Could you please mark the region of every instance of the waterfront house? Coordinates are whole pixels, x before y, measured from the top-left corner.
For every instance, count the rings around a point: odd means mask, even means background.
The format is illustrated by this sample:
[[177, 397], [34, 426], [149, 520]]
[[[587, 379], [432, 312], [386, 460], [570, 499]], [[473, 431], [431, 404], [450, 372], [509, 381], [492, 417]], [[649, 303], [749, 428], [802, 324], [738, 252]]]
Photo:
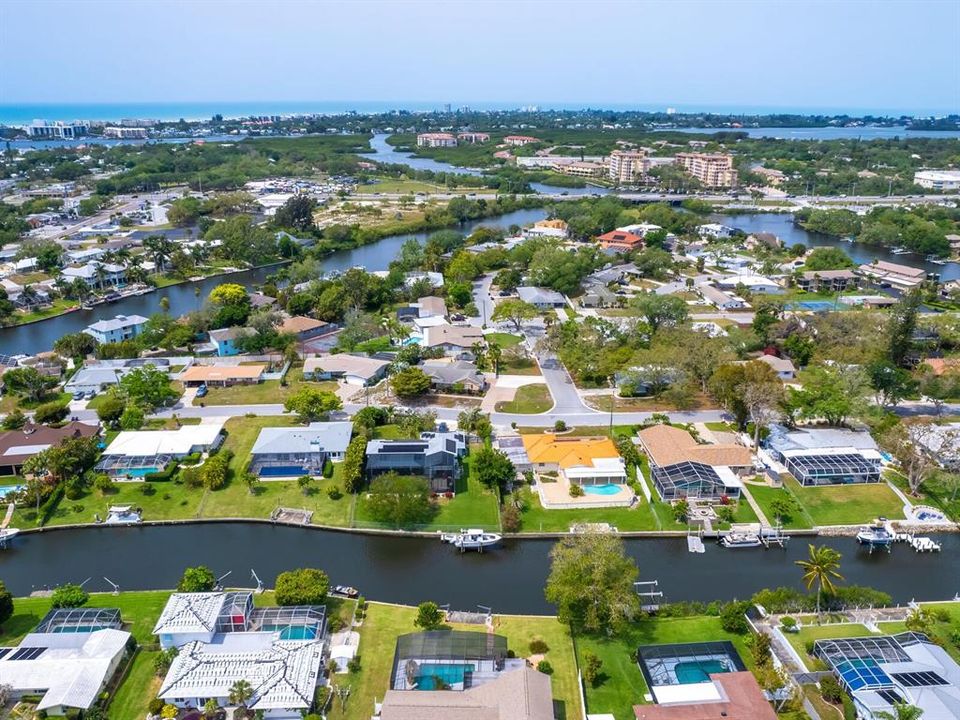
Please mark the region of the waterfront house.
[[880, 481], [882, 458], [876, 443], [868, 432], [833, 428], [803, 428], [789, 429], [779, 424], [770, 424], [768, 438], [764, 441], [765, 451], [761, 456], [768, 468], [768, 473], [775, 479], [788, 472], [803, 486], [817, 485], [871, 483]]
[[702, 238], [723, 239], [728, 239], [736, 232], [735, 228], [716, 223], [709, 223], [698, 226], [697, 231], [698, 235]]
[[392, 666], [389, 688], [375, 710], [374, 718], [381, 720], [555, 720], [554, 710], [549, 676], [529, 666], [526, 660], [509, 656], [506, 637], [485, 633], [462, 631], [431, 631], [404, 635], [398, 638]]
[[93, 337], [101, 344], [116, 343], [132, 339], [140, 334], [143, 330], [147, 321], [145, 317], [137, 315], [126, 316], [118, 315], [111, 319], [98, 321], [86, 327], [83, 332]]
[[548, 238], [563, 239], [567, 238], [569, 230], [568, 225], [564, 220], [558, 219], [549, 219], [535, 222], [533, 226], [524, 230], [523, 235], [529, 238]]
[[452, 325], [444, 323], [424, 328], [422, 346], [425, 348], [442, 349], [446, 355], [463, 355], [471, 353], [474, 345], [485, 342], [482, 330], [476, 326], [468, 325]]
[[384, 377], [390, 364], [388, 361], [361, 355], [355, 355], [341, 353], [305, 359], [303, 373], [304, 378], [308, 380], [329, 380], [334, 379], [341, 380], [347, 384], [365, 386], [374, 384]]
[[249, 296], [251, 307], [255, 310], [267, 308], [272, 308], [277, 302], [276, 298], [264, 294], [259, 292], [251, 292]]
[[757, 232], [749, 235], [744, 242], [744, 246], [748, 249], [764, 248], [777, 251], [783, 247], [783, 243], [777, 235], [767, 232]]
[[264, 364], [244, 365], [204, 365], [194, 364], [179, 375], [179, 379], [186, 387], [194, 387], [206, 385], [226, 387], [241, 384], [256, 384], [262, 382], [264, 373], [268, 367]]
[[230, 688], [240, 679], [250, 683], [253, 693], [246, 705], [251, 711], [262, 711], [265, 718], [299, 720], [312, 706], [317, 686], [323, 682], [322, 671], [326, 631], [325, 607], [319, 606], [254, 607], [252, 592], [206, 592], [202, 593], [175, 593], [171, 595], [154, 629], [162, 648], [178, 648], [177, 654], [161, 685], [157, 696], [180, 709], [202, 708], [207, 699], [214, 698], [221, 707], [230, 707]]
[[868, 278], [882, 286], [893, 286], [901, 288], [911, 288], [923, 282], [926, 276], [926, 270], [881, 260], [875, 260], [871, 263], [861, 265], [856, 269], [860, 275]]
[[428, 147], [432, 148], [439, 147], [455, 147], [457, 144], [457, 137], [450, 133], [442, 132], [430, 132], [428, 133], [422, 133], [418, 134], [416, 139], [418, 147]]
[[197, 425], [185, 425], [176, 430], [142, 431], [121, 431], [104, 451], [95, 469], [116, 478], [140, 479], [149, 474], [161, 471], [171, 462], [195, 454], [207, 453], [221, 445], [224, 439], [222, 430], [224, 419], [206, 418], [207, 422]]
[[432, 388], [440, 392], [451, 392], [482, 394], [486, 389], [488, 384], [485, 376], [474, 363], [467, 361], [458, 361], [450, 362], [443, 360], [426, 360], [420, 366], [421, 370], [430, 378]]
[[69, 282], [81, 279], [88, 287], [102, 289], [108, 286], [120, 287], [126, 283], [126, 270], [123, 265], [93, 261], [82, 265], [68, 266], [61, 269], [61, 274], [65, 280]]
[[797, 287], [802, 290], [815, 293], [840, 292], [857, 288], [859, 284], [859, 276], [852, 270], [824, 270], [803, 272], [797, 279]]
[[33, 710], [46, 716], [80, 715], [89, 710], [100, 700], [101, 694], [116, 673], [127, 651], [132, 635], [122, 629], [120, 611], [112, 608], [64, 608], [50, 610], [38, 626], [17, 645], [0, 648], [0, 684], [11, 688], [11, 699], [17, 700], [27, 695], [37, 699]]
[[57, 428], [27, 422], [23, 428], [0, 432], [0, 476], [13, 476], [19, 474], [25, 461], [46, 449], [58, 445], [64, 440], [83, 437], [93, 437], [99, 433], [99, 426], [73, 421]]
[[731, 443], [719, 444], [700, 444], [685, 430], [668, 425], [659, 424], [645, 428], [638, 433], [640, 449], [647, 455], [652, 479], [658, 492], [664, 500], [670, 501], [688, 497], [715, 499], [723, 497], [739, 498], [743, 484], [739, 476], [754, 472], [753, 460], [750, 451], [745, 447]]
[[431, 490], [438, 493], [455, 492], [456, 479], [461, 475], [460, 459], [467, 453], [467, 437], [461, 432], [423, 432], [418, 440], [391, 440], [375, 439], [368, 442], [366, 450], [366, 474], [369, 479], [387, 472], [395, 472], [399, 474], [423, 476], [428, 480]]
[[554, 290], [546, 288], [530, 286], [522, 286], [517, 288], [517, 293], [520, 299], [542, 310], [566, 306], [566, 299], [562, 294]]
[[230, 327], [220, 329], [210, 330], [208, 334], [211, 342], [215, 348], [217, 355], [221, 357], [233, 356], [239, 354], [240, 350], [237, 346], [237, 340], [243, 337], [247, 337], [255, 333], [252, 329], [243, 327]]
[[605, 437], [577, 437], [557, 435], [553, 433], [522, 434], [523, 444], [532, 467], [541, 473], [556, 473], [569, 484], [583, 486], [617, 484], [625, 484], [627, 480], [625, 464], [612, 441]]
[[339, 462], [343, 459], [352, 434], [352, 422], [314, 422], [305, 427], [268, 427], [261, 430], [251, 450], [249, 471], [263, 478], [313, 476], [321, 475], [326, 461]]

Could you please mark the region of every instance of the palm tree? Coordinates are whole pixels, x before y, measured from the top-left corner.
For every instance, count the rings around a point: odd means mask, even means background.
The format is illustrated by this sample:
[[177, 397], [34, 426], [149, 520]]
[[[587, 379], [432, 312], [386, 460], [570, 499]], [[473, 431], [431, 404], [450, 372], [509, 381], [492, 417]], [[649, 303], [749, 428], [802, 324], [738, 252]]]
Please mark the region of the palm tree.
[[26, 284], [23, 288], [20, 295], [20, 300], [23, 305], [28, 308], [34, 304], [35, 304], [39, 296], [38, 292], [32, 284]]
[[221, 708], [220, 707], [215, 698], [209, 698], [204, 705], [203, 712], [204, 717], [212, 719], [216, 717]]
[[230, 704], [235, 705], [246, 710], [246, 703], [253, 697], [253, 689], [250, 683], [244, 679], [239, 679], [231, 686], [228, 697]]
[[819, 617], [820, 609], [821, 594], [825, 590], [829, 593], [833, 593], [836, 588], [834, 580], [844, 580], [843, 576], [838, 572], [841, 556], [839, 552], [827, 546], [816, 547], [810, 543], [809, 548], [809, 556], [807, 560], [794, 561], [797, 565], [804, 569], [803, 580], [808, 590], [817, 585], [817, 613]]
[[96, 263], [95, 267], [94, 269], [98, 287], [102, 290], [104, 289], [105, 281], [108, 273], [102, 263]]
[[878, 720], [919, 720], [923, 714], [923, 710], [915, 706], [904, 703], [897, 703], [893, 705], [895, 711], [892, 713], [884, 711], [873, 714]]
[[168, 260], [174, 249], [173, 242], [163, 236], [158, 235], [156, 236], [150, 236], [144, 239], [143, 244], [152, 260], [155, 263], [158, 274], [163, 271]]

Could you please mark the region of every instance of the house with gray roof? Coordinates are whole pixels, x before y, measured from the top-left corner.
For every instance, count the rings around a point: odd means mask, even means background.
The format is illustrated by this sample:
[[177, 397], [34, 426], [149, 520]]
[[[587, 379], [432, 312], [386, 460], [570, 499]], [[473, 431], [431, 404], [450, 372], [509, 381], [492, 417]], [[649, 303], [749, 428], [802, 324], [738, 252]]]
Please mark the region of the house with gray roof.
[[423, 476], [427, 479], [433, 492], [454, 492], [457, 478], [461, 475], [460, 459], [467, 453], [467, 438], [462, 432], [423, 432], [418, 440], [391, 440], [375, 439], [368, 442], [366, 452], [366, 474], [369, 479], [388, 472], [395, 472], [401, 475]]
[[769, 468], [768, 472], [777, 473], [785, 471], [793, 475], [801, 485], [828, 485], [879, 482], [881, 478], [882, 458], [876, 443], [868, 432], [831, 428], [800, 428], [793, 430], [777, 424], [769, 426], [770, 433], [765, 442], [766, 452], [773, 462], [767, 462]]
[[443, 360], [427, 360], [420, 365], [421, 369], [431, 380], [431, 384], [434, 389], [442, 391], [481, 393], [485, 391], [488, 384], [485, 376], [474, 363], [464, 360], [452, 362], [447, 362]]
[[529, 286], [517, 287], [517, 293], [520, 299], [540, 309], [548, 309], [566, 306], [566, 300], [562, 294], [556, 291], [545, 288]]
[[116, 317], [106, 320], [101, 320], [86, 327], [83, 332], [95, 338], [100, 344], [107, 344], [121, 342], [134, 338], [142, 332], [148, 319], [139, 315], [117, 315]]
[[283, 478], [321, 475], [326, 461], [338, 462], [343, 460], [352, 435], [352, 422], [315, 422], [305, 427], [267, 427], [262, 429], [251, 450], [250, 471], [262, 478]]

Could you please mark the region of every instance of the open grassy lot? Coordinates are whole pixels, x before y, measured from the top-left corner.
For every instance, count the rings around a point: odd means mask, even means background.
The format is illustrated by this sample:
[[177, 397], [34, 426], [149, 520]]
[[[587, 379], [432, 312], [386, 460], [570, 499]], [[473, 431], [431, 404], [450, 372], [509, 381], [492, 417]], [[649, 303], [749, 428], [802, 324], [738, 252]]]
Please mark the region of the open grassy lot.
[[521, 336], [509, 333], [501, 332], [497, 332], [493, 333], [489, 333], [484, 336], [489, 344], [495, 344], [504, 349], [511, 348], [520, 344], [524, 340]]
[[547, 509], [542, 506], [538, 495], [529, 487], [524, 487], [521, 491], [521, 498], [523, 502], [521, 532], [567, 532], [572, 524], [581, 523], [608, 523], [622, 531], [684, 530], [686, 526], [676, 523], [668, 505], [657, 502], [649, 505], [643, 498], [632, 508]]
[[545, 384], [524, 385], [517, 389], [516, 395], [512, 401], [496, 403], [496, 412], [524, 414], [540, 414], [553, 408], [554, 402], [548, 388]]
[[62, 314], [71, 309], [78, 307], [77, 300], [58, 298], [53, 300], [51, 304], [47, 306], [37, 308], [29, 312], [17, 311], [12, 317], [12, 325], [19, 325], [33, 322]]
[[18, 407], [24, 411], [33, 409], [42, 404], [54, 402], [66, 404], [70, 401], [72, 396], [65, 392], [53, 391], [42, 397], [40, 401], [28, 400], [14, 394], [8, 393], [0, 397], [0, 414], [6, 414], [11, 412]]
[[[335, 675], [336, 685], [350, 685], [352, 691], [344, 707], [337, 701], [328, 717], [332, 720], [368, 720], [375, 699], [381, 699], [389, 685], [396, 639], [400, 635], [418, 631], [413, 623], [416, 616], [415, 608], [375, 603], [371, 603], [360, 631], [361, 637], [359, 651], [362, 668], [357, 674]], [[508, 646], [519, 657], [529, 656], [529, 642], [534, 639], [543, 639], [550, 648], [545, 656], [555, 670], [551, 678], [554, 698], [563, 704], [566, 720], [581, 720], [577, 695], [573, 644], [566, 628], [553, 618], [545, 617], [496, 616], [495, 621], [495, 632], [507, 636]], [[484, 627], [457, 625], [454, 629], [481, 632], [486, 632]]]
[[636, 650], [640, 646], [654, 644], [716, 641], [728, 640], [733, 643], [745, 664], [750, 668], [752, 661], [746, 643], [746, 636], [734, 635], [723, 630], [717, 617], [701, 617], [641, 620], [632, 624], [624, 631], [613, 636], [576, 636], [577, 659], [582, 663], [585, 651], [591, 651], [604, 662], [597, 687], [586, 687], [587, 710], [589, 714], [612, 713], [617, 720], [636, 720], [631, 707], [635, 704], [642, 704], [648, 689], [635, 659]]
[[827, 486], [815, 487], [803, 487], [794, 478], [788, 478], [784, 485], [800, 503], [815, 525], [837, 525], [865, 523], [881, 516], [893, 519], [903, 519], [903, 503], [885, 482], [869, 484]]
[[[372, 184], [358, 185], [355, 190], [356, 194], [364, 195], [377, 194], [405, 194], [428, 193], [446, 193], [452, 191], [443, 186], [421, 181], [401, 179], [397, 180], [382, 180]], [[464, 188], [464, 191], [475, 192], [477, 188]]]
[[137, 652], [127, 673], [117, 690], [110, 705], [110, 720], [140, 720], [147, 716], [149, 703], [159, 691], [163, 679], [155, 673], [154, 664], [161, 653], [157, 650], [145, 650], [141, 648]]
[[[62, 498], [46, 525], [58, 525], [95, 522], [95, 514], [102, 519], [106, 517], [108, 508], [113, 505], [129, 505], [142, 508], [144, 520], [159, 520], [193, 518], [198, 517], [204, 490], [188, 488], [181, 484], [173, 482], [123, 482], [114, 484], [114, 490], [106, 494], [91, 488], [76, 499]], [[37, 521], [34, 508], [21, 507], [16, 512], [32, 525]]]
[[542, 375], [541, 369], [535, 359], [526, 355], [520, 347], [503, 352], [499, 364], [499, 371], [501, 375], [528, 375], [535, 376]]
[[789, 516], [781, 518], [782, 526], [787, 529], [810, 529], [815, 523], [793, 494], [786, 487], [776, 488], [766, 485], [750, 484], [745, 486], [747, 490], [761, 508], [768, 521], [772, 523], [776, 522], [775, 514], [772, 509], [772, 503], [776, 500], [783, 500], [791, 504], [791, 510]]
[[[466, 527], [500, 530], [499, 504], [495, 491], [485, 488], [475, 477], [470, 455], [465, 458], [462, 475], [457, 482], [455, 495], [452, 499], [440, 498], [435, 499], [435, 511], [429, 522], [418, 529], [428, 530], [455, 530]], [[357, 498], [353, 526], [382, 526], [371, 515], [365, 493], [361, 493]]]

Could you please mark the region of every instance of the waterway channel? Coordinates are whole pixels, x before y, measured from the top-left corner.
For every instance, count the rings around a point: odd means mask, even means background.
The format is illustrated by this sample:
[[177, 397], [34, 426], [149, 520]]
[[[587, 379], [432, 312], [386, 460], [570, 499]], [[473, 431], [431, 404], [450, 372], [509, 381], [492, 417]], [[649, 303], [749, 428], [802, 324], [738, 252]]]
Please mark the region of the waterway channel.
[[[326, 570], [333, 583], [354, 585], [370, 599], [415, 604], [427, 599], [469, 610], [482, 603], [504, 613], [547, 613], [553, 610], [543, 597], [553, 539], [511, 540], [485, 554], [462, 554], [432, 538], [363, 535], [256, 523], [235, 522], [122, 528], [97, 527], [49, 531], [18, 537], [8, 549], [0, 551], [0, 577], [16, 596], [61, 583], [89, 580], [85, 586], [90, 591], [110, 590], [105, 576], [125, 590], [169, 588], [175, 586], [186, 565], [206, 564], [219, 576], [231, 570], [227, 585], [252, 587], [251, 569], [270, 587], [280, 571], [308, 565]], [[793, 562], [807, 555], [807, 538], [793, 538], [786, 549], [726, 550], [710, 544], [704, 554], [689, 554], [682, 538], [625, 539], [627, 550], [636, 560], [643, 580], [657, 580], [668, 601], [744, 598], [764, 587], [783, 585], [800, 587], [800, 570]], [[843, 553], [841, 569], [847, 584], [867, 585], [890, 593], [898, 604], [917, 599], [949, 599], [960, 591], [960, 534], [935, 536], [944, 548], [940, 554], [918, 554], [903, 544], [873, 555], [861, 550], [852, 537], [816, 539], [817, 544], [827, 544]]]

